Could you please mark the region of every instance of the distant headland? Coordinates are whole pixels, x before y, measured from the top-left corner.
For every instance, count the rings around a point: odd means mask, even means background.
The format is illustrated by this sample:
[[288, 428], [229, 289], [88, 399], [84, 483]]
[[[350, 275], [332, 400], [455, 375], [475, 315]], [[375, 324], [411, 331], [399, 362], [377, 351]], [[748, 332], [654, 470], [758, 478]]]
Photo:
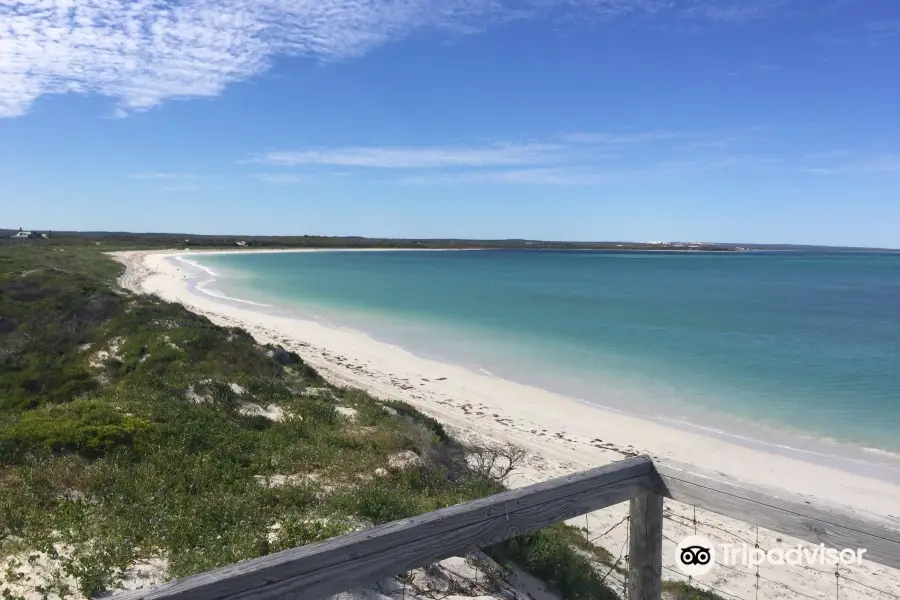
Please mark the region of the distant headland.
[[0, 229], [0, 244], [15, 243], [66, 243], [79, 242], [122, 246], [202, 248], [356, 248], [493, 249], [565, 250], [630, 251], [710, 252], [788, 251], [898, 251], [884, 248], [818, 246], [809, 245], [737, 243], [690, 241], [563, 241], [516, 239], [404, 238], [370, 238], [358, 236], [323, 236], [311, 235], [277, 236], [168, 233], [147, 233], [92, 231], [50, 231], [37, 229], [23, 233], [23, 229]]

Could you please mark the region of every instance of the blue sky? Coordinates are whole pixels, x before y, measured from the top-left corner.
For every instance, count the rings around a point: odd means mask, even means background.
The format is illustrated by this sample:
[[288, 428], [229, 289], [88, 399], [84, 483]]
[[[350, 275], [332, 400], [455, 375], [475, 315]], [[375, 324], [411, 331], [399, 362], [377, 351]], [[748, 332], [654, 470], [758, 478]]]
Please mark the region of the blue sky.
[[224, 0], [5, 0], [0, 9], [0, 227], [253, 234], [311, 234], [415, 237], [755, 241], [900, 247], [900, 1], [886, 0]]

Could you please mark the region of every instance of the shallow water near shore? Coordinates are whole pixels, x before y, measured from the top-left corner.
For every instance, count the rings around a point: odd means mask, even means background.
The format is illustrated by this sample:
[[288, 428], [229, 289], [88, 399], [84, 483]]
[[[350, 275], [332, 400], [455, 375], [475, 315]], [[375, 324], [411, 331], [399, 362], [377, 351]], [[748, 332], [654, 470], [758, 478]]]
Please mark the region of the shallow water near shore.
[[894, 465], [893, 454], [900, 451], [900, 255], [845, 253], [777, 253], [707, 254], [486, 251], [482, 252], [334, 252], [194, 255], [188, 258], [208, 268], [216, 279], [200, 284], [206, 292], [265, 305], [340, 326], [351, 327], [424, 356], [465, 365], [485, 373], [559, 392], [588, 402], [747, 442], [764, 438], [780, 449], [827, 456], [833, 449], [829, 439], [854, 446], [854, 460]]

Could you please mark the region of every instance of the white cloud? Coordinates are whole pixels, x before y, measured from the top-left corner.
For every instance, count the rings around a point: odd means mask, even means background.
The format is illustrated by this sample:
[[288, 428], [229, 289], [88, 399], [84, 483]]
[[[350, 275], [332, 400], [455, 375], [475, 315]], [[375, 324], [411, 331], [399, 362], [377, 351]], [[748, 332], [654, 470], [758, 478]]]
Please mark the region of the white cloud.
[[572, 160], [589, 159], [593, 161], [616, 158], [621, 147], [647, 144], [682, 137], [680, 133], [660, 131], [632, 131], [628, 132], [576, 132], [564, 134], [543, 142], [521, 143], [506, 142], [480, 146], [405, 147], [361, 146], [269, 152], [253, 157], [250, 162], [279, 166], [333, 166], [396, 169], [422, 169], [471, 167], [478, 168], [549, 165]]
[[[373, 181], [391, 181], [419, 185], [478, 184], [599, 185], [641, 181], [651, 177], [671, 177], [727, 169], [769, 169], [781, 163], [782, 158], [733, 148], [738, 138], [710, 139], [698, 134], [651, 131], [580, 132], [557, 135], [546, 140], [527, 143], [499, 142], [490, 145], [398, 147], [382, 146], [357, 146], [270, 152], [253, 157], [247, 162], [286, 168], [281, 172], [248, 175], [267, 183], [293, 183], [326, 173], [336, 167], [342, 167], [347, 172], [365, 173]], [[685, 146], [685, 141], [692, 142], [696, 146]], [[380, 170], [383, 174], [373, 175], [373, 170]], [[385, 178], [384, 171], [393, 173]]]
[[505, 144], [493, 146], [465, 148], [441, 147], [404, 148], [380, 147], [360, 147], [308, 150], [289, 152], [271, 152], [255, 158], [254, 162], [283, 166], [316, 165], [380, 168], [485, 167], [538, 164], [556, 161], [563, 147], [555, 144]]
[[491, 184], [573, 186], [598, 186], [641, 183], [656, 179], [695, 175], [709, 172], [736, 169], [755, 170], [772, 168], [781, 161], [777, 157], [752, 155], [723, 155], [700, 157], [690, 160], [664, 160], [622, 164], [618, 162], [610, 164], [568, 164], [553, 166], [511, 169], [477, 169], [431, 172], [402, 176], [398, 181], [405, 184], [422, 185]]
[[118, 105], [113, 114], [120, 116], [153, 107], [169, 99], [218, 96], [229, 84], [264, 73], [275, 55], [289, 55], [334, 60], [360, 56], [373, 48], [423, 29], [462, 33], [478, 32], [498, 22], [556, 14], [610, 18], [631, 14], [687, 16], [709, 20], [741, 20], [760, 15], [770, 2], [755, 0], [722, 8], [722, 3], [705, 0], [175, 0], [0, 0], [0, 117], [23, 116], [37, 99], [46, 94], [92, 93], [114, 98]]

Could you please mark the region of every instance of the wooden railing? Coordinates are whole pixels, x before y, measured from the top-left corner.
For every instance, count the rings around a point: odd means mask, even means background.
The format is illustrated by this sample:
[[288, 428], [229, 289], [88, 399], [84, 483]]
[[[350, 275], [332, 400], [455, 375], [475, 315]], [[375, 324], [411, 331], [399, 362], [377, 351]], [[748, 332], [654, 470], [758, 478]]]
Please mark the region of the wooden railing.
[[150, 588], [117, 594], [117, 600], [236, 600], [313, 599], [325, 597], [551, 525], [626, 501], [630, 501], [628, 599], [633, 600], [659, 600], [662, 580], [663, 498], [668, 498], [810, 542], [834, 548], [866, 548], [865, 559], [900, 570], [900, 532], [838, 508], [821, 506], [782, 490], [766, 489], [678, 463], [638, 457], [380, 526], [352, 534], [258, 558]]

